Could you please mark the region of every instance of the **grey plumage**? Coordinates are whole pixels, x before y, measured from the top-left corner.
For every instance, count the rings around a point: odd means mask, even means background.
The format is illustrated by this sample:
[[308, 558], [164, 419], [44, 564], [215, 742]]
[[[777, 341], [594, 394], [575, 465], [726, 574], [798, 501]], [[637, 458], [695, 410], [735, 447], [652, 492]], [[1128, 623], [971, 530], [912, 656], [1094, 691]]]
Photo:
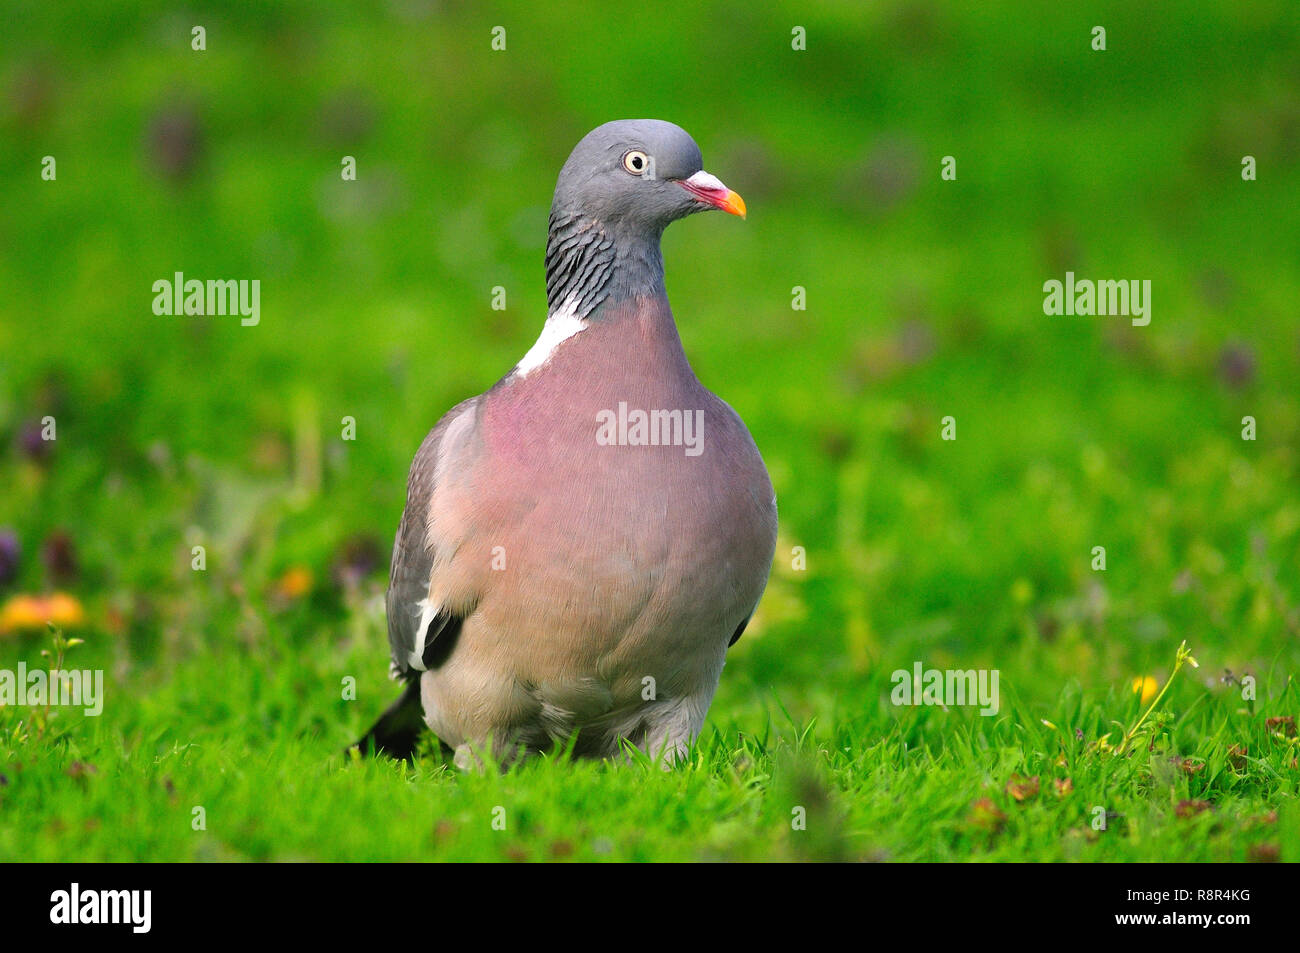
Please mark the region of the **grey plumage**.
[[[606, 299], [663, 293], [663, 265], [659, 242], [664, 226], [704, 207], [675, 184], [702, 170], [700, 149], [689, 135], [673, 124], [656, 120], [626, 120], [607, 123], [590, 132], [575, 148], [560, 172], [550, 214], [546, 261], [548, 308], [553, 311], [570, 303], [582, 319]], [[638, 178], [629, 192], [629, 178], [617, 161], [634, 149], [654, 159], [652, 174]]]
[[[670, 221], [713, 206], [743, 215], [743, 201], [702, 170], [699, 149], [686, 133], [670, 123], [642, 119], [601, 125], [578, 144], [561, 171], [551, 212], [546, 258], [549, 315], [541, 337], [516, 368], [486, 393], [459, 404], [430, 432], [414, 458], [394, 550], [387, 601], [392, 676], [418, 686], [389, 710], [362, 742], [399, 755], [407, 745], [417, 700], [425, 721], [465, 764], [486, 745], [506, 755], [573, 737], [577, 754], [609, 756], [626, 740], [656, 755], [679, 756], [699, 732], [728, 648], [745, 628], [764, 586], [775, 543], [775, 502], [762, 460], [740, 418], [699, 383], [684, 356], [664, 291], [660, 236]], [[603, 442], [595, 423], [613, 408], [633, 406], [699, 421], [700, 446], [694, 455], [674, 445]]]
[[428, 668], [427, 664], [413, 662], [413, 652], [423, 657], [424, 652], [455, 619], [447, 612], [426, 615], [421, 604], [427, 597], [435, 550], [425, 522], [436, 479], [436, 452], [449, 423], [465, 412], [471, 412], [479, 398], [471, 398], [454, 407], [426, 437], [415, 455], [408, 480], [407, 499], [395, 538], [386, 603], [390, 652], [390, 676], [396, 679], [408, 679]]

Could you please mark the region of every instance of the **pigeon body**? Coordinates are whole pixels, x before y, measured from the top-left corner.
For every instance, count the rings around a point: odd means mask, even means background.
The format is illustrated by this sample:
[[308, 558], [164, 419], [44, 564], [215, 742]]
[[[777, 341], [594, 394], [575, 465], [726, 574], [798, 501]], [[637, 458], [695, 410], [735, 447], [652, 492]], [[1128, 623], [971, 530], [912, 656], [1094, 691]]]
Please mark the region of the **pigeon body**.
[[408, 681], [408, 690], [361, 742], [408, 756], [420, 719], [465, 763], [484, 747], [505, 758], [571, 739], [576, 755], [615, 755], [625, 741], [670, 760], [683, 754], [700, 730], [720, 676], [727, 648], [741, 633], [764, 589], [776, 541], [776, 502], [761, 456], [740, 417], [697, 380], [684, 353], [664, 289], [659, 237], [674, 219], [714, 206], [743, 214], [743, 201], [702, 170], [698, 147], [684, 131], [666, 122], [638, 120], [607, 123], [582, 140], [562, 169], [551, 214], [547, 254], [548, 319], [536, 346], [488, 392], [457, 405], [426, 437], [412, 464], [405, 509], [395, 542], [387, 603], [393, 676]]

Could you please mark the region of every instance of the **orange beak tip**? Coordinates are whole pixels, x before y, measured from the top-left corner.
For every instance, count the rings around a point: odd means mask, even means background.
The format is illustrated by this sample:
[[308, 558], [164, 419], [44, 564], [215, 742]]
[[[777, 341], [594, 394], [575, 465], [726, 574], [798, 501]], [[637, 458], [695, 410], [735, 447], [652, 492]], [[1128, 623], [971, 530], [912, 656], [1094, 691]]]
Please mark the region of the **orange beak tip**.
[[728, 191], [724, 204], [725, 210], [734, 214], [738, 215], [743, 219], [747, 219], [747, 210], [746, 205], [742, 197], [734, 191]]

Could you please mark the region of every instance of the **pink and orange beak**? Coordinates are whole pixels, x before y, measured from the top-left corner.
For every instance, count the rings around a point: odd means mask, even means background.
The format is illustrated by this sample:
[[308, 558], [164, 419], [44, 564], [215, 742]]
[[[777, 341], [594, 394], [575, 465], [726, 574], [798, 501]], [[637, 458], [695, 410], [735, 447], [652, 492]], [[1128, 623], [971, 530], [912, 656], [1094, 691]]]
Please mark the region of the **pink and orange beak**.
[[739, 194], [729, 189], [713, 175], [702, 170], [683, 180], [678, 180], [678, 184], [700, 201], [729, 213], [746, 218], [746, 207], [744, 201]]

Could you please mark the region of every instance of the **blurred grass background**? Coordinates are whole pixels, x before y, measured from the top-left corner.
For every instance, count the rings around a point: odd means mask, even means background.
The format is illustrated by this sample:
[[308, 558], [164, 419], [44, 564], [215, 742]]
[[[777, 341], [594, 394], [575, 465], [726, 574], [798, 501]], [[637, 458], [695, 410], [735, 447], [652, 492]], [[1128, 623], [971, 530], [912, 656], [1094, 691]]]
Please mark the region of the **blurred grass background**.
[[[557, 169], [582, 134], [609, 118], [669, 118], [695, 135], [709, 169], [746, 197], [748, 222], [701, 215], [665, 235], [668, 290], [697, 375], [745, 418], [774, 476], [783, 527], [773, 579], [754, 625], [733, 651], [709, 723], [752, 732], [780, 704], [797, 721], [892, 723], [920, 716], [888, 707], [889, 672], [912, 666], [993, 668], [1037, 716], [1074, 691], [1124, 707], [1129, 678], [1160, 673], [1185, 638], [1203, 663], [1185, 699], [1234, 691], [1219, 676], [1254, 672], [1280, 694], [1300, 655], [1300, 322], [1300, 8], [1288, 1], [1081, 5], [803, 2], [784, 11], [731, 1], [597, 9], [578, 3], [61, 3], [5, 0], [0, 69], [0, 523], [17, 545], [0, 597], [61, 588], [85, 605], [83, 659], [110, 666], [107, 712], [90, 730], [145, 752], [253, 722], [329, 752], [351, 738], [389, 696], [380, 594], [412, 453], [442, 413], [503, 375], [533, 342], [546, 312], [541, 252]], [[177, 271], [189, 277], [261, 279], [261, 321], [154, 316], [152, 283]], [[1152, 280], [1151, 326], [1116, 317], [1045, 317], [1042, 284], [1071, 270], [1079, 277]], [[0, 667], [35, 661], [40, 636], [0, 635]], [[953, 722], [922, 718], [906, 729], [922, 744]], [[358, 678], [359, 703], [335, 701], [344, 674]], [[45, 414], [58, 420], [52, 445], [33, 436]], [[207, 546], [208, 571], [191, 572], [191, 546]], [[340, 180], [342, 156], [356, 156], [358, 181]], [[1256, 157], [1258, 181], [1241, 180], [1242, 156]], [[190, 49], [192, 26], [205, 26], [207, 51]], [[957, 441], [939, 439], [945, 415], [957, 418]], [[1106, 546], [1107, 571], [1091, 570], [1092, 547]], [[1240, 439], [1244, 415], [1257, 418], [1258, 440]], [[1107, 51], [1091, 49], [1092, 26], [1107, 28]], [[44, 155], [57, 158], [57, 181], [41, 181]], [[793, 26], [807, 28], [807, 51], [791, 50]], [[945, 155], [957, 158], [957, 181], [940, 180]], [[342, 417], [355, 417], [357, 440], [340, 440]], [[791, 569], [792, 547], [806, 547], [807, 571]], [[791, 310], [793, 287], [806, 288], [807, 311]], [[507, 288], [507, 310], [489, 307], [496, 285]], [[506, 27], [506, 51], [490, 48], [495, 25]], [[191, 698], [181, 731], [168, 714]]]

